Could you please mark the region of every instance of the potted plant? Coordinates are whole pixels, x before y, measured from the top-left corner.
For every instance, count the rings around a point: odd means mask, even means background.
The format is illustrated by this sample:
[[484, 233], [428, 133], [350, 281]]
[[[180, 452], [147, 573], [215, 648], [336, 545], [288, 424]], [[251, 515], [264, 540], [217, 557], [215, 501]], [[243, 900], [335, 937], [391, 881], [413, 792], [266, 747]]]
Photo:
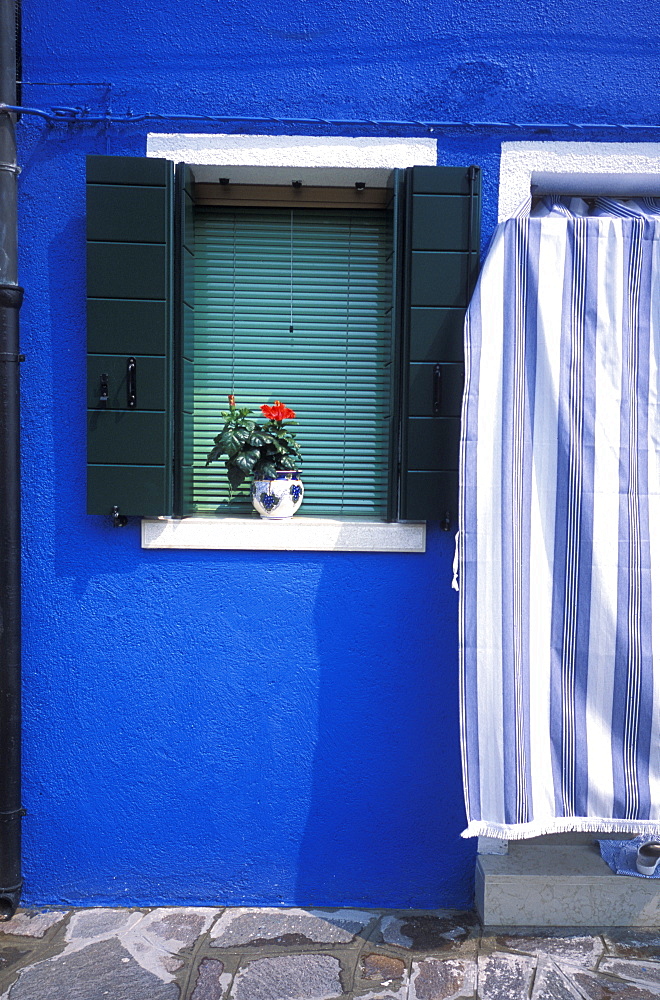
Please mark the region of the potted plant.
[[260, 408], [267, 421], [260, 424], [251, 418], [250, 408], [237, 408], [234, 395], [229, 395], [229, 411], [221, 413], [225, 423], [214, 441], [214, 448], [208, 453], [206, 466], [226, 455], [225, 465], [229, 484], [229, 500], [252, 477], [251, 494], [252, 504], [262, 517], [270, 519], [284, 519], [292, 516], [302, 504], [304, 489], [298, 474], [298, 467], [302, 462], [300, 449], [290, 423], [295, 417], [295, 412], [277, 400], [272, 404], [262, 404]]

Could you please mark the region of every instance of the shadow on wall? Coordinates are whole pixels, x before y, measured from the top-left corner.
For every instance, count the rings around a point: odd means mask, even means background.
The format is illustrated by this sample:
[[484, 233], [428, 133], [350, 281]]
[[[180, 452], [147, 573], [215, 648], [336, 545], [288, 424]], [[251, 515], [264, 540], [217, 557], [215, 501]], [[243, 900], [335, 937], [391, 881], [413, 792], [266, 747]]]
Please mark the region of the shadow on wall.
[[457, 602], [450, 588], [453, 538], [436, 529], [429, 532], [427, 555], [343, 555], [327, 562], [319, 583], [315, 613], [320, 675], [318, 698], [318, 732], [308, 818], [300, 850], [295, 902], [300, 905], [345, 905], [424, 908], [472, 906], [475, 842], [459, 838], [465, 824], [458, 739]]

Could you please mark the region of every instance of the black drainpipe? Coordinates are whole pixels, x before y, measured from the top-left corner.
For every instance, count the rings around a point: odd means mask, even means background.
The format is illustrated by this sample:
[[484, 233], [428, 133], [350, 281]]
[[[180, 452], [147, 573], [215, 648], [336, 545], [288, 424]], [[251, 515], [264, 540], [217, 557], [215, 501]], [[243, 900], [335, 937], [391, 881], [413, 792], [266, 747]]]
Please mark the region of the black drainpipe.
[[[17, 177], [15, 131], [15, 117], [7, 113], [0, 113], [0, 920], [9, 920], [13, 915], [21, 897], [21, 819], [23, 812], [21, 805], [21, 588], [19, 363], [18, 320], [24, 290], [17, 284]], [[16, 106], [16, 8], [14, 0], [0, 0], [0, 103]]]

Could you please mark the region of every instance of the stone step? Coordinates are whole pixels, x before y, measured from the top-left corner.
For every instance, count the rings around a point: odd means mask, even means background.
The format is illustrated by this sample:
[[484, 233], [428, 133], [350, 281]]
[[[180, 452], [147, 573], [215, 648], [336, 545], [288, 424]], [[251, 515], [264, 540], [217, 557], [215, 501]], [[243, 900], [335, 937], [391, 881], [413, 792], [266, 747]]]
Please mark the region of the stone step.
[[531, 844], [510, 842], [508, 854], [502, 855], [478, 855], [476, 872], [476, 905], [485, 927], [555, 926], [586, 927], [660, 927], [660, 880], [616, 875], [601, 858], [596, 844]]

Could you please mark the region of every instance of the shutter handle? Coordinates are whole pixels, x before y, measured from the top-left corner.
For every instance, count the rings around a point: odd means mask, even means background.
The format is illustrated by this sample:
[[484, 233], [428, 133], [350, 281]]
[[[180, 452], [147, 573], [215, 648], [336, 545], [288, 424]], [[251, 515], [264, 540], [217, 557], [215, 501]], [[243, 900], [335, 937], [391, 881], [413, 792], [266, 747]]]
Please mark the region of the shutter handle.
[[99, 406], [103, 408], [107, 408], [109, 395], [108, 390], [108, 377], [107, 373], [100, 374], [100, 389]]
[[433, 371], [433, 415], [436, 416], [441, 415], [442, 411], [442, 364], [435, 364]]
[[129, 409], [136, 408], [137, 404], [136, 373], [136, 361], [134, 357], [129, 357], [127, 361], [127, 405]]
[[118, 505], [114, 505], [111, 512], [113, 527], [118, 528], [126, 526], [128, 522], [127, 516], [120, 514]]

